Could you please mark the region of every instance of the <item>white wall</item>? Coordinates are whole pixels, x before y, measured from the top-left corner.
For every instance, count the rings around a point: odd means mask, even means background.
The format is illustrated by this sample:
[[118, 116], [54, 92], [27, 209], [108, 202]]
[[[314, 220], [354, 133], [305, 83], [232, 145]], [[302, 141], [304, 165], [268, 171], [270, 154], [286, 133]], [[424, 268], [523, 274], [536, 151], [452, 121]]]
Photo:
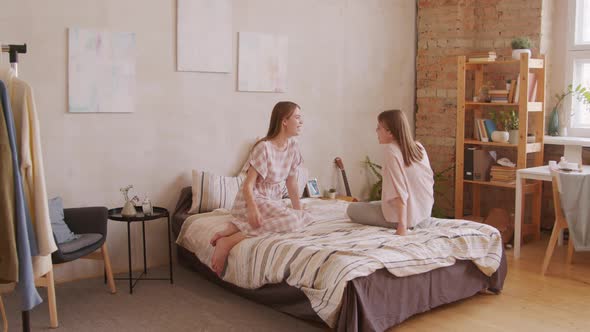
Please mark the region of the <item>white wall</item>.
[[[293, 100], [301, 105], [305, 119], [305, 129], [300, 140], [306, 164], [323, 187], [336, 186], [343, 190], [332, 160], [337, 156], [343, 157], [354, 195], [367, 196], [368, 178], [361, 162], [367, 154], [378, 160], [379, 151], [374, 131], [377, 112], [390, 108], [402, 108], [413, 120], [415, 55], [415, 1], [408, 0], [233, 0], [233, 51], [234, 71], [230, 74], [175, 72], [176, 18], [175, 1], [106, 0], [0, 1], [0, 41], [4, 43], [28, 43], [29, 53], [20, 57], [20, 76], [34, 87], [40, 121], [49, 196], [62, 195], [67, 207], [91, 205], [122, 206], [120, 187], [132, 183], [136, 194], [148, 193], [156, 204], [172, 210], [182, 187], [190, 184], [190, 169], [198, 168], [228, 175], [235, 174], [246, 156], [248, 146], [256, 136], [265, 135], [272, 106], [279, 100]], [[67, 114], [67, 27], [89, 28], [135, 32], [137, 40], [137, 105], [135, 114]], [[284, 34], [289, 38], [288, 85], [286, 94], [236, 92], [237, 52], [237, 31], [248, 31]], [[157, 265], [167, 261], [165, 222], [160, 221], [147, 224], [148, 265]], [[127, 262], [125, 225], [110, 220], [108, 242], [115, 271], [126, 271]], [[57, 278], [62, 280], [102, 274], [100, 263], [79, 261], [57, 269]], [[132, 232], [135, 259], [134, 266], [139, 268], [141, 248], [141, 227], [135, 227]]]

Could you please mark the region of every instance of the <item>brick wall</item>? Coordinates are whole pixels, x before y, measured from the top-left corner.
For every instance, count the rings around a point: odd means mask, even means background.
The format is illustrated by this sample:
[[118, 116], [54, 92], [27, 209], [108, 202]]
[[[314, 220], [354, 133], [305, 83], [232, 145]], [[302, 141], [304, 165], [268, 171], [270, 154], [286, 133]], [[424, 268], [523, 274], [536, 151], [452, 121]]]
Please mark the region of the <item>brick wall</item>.
[[[533, 55], [538, 55], [541, 35], [541, 17], [543, 0], [419, 0], [417, 14], [418, 45], [416, 66], [417, 76], [417, 90], [416, 137], [426, 146], [435, 173], [453, 164], [455, 159], [456, 101], [456, 70], [457, 56], [483, 50], [495, 50], [499, 56], [511, 56], [510, 40], [518, 36], [528, 36], [533, 44]], [[497, 197], [495, 201], [482, 206], [484, 214], [488, 206], [512, 206], [514, 201], [514, 191], [491, 188], [487, 195], [482, 191], [482, 197]], [[454, 200], [454, 173], [448, 173], [451, 178], [443, 195], [436, 196], [436, 206], [446, 211], [446, 215], [453, 216], [452, 207]], [[502, 80], [501, 75], [493, 79]]]

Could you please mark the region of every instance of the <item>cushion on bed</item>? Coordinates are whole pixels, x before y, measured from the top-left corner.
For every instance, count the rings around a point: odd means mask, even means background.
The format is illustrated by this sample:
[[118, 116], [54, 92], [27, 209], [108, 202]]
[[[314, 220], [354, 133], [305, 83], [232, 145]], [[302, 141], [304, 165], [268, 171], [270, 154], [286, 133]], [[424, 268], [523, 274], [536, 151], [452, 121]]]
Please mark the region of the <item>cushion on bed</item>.
[[241, 176], [235, 177], [223, 176], [219, 176], [209, 172], [193, 170], [192, 175], [193, 180], [192, 185], [192, 205], [187, 213], [203, 213], [212, 211], [219, 208], [231, 209], [231, 208], [242, 183], [245, 179]]

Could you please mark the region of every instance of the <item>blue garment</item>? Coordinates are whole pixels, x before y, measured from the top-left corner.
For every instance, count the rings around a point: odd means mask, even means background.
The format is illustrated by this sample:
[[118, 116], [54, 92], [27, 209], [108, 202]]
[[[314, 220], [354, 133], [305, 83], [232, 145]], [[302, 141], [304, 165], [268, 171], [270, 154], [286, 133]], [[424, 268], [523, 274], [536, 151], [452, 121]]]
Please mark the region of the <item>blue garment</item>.
[[[17, 290], [21, 298], [21, 310], [30, 310], [43, 301], [35, 288], [31, 245], [37, 248], [32, 231], [32, 225], [27, 203], [23, 188], [23, 184], [19, 166], [18, 153], [16, 146], [15, 126], [5, 84], [0, 79], [0, 100], [1, 101], [8, 132], [8, 138], [12, 154], [15, 194], [15, 220], [16, 224], [15, 226], [19, 267], [19, 281], [17, 285]], [[33, 238], [33, 244], [31, 244], [31, 238]]]

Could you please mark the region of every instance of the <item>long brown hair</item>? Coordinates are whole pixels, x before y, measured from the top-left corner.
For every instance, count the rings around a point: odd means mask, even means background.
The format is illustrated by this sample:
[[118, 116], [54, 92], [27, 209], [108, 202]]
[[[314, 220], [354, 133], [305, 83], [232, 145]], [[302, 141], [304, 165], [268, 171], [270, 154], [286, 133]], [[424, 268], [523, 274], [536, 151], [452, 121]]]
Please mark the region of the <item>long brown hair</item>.
[[384, 111], [378, 115], [378, 120], [381, 125], [391, 132], [395, 141], [397, 142], [401, 150], [405, 165], [410, 166], [412, 162], [417, 162], [421, 161], [424, 155], [424, 151], [416, 142], [413, 138], [409, 124], [404, 113], [397, 109]]
[[276, 104], [273, 109], [271, 115], [268, 132], [266, 136], [259, 140], [254, 144], [253, 148], [263, 141], [267, 141], [272, 139], [278, 136], [282, 128], [282, 124], [283, 120], [290, 118], [293, 114], [297, 108], [300, 108], [298, 104], [290, 101], [281, 101]]

